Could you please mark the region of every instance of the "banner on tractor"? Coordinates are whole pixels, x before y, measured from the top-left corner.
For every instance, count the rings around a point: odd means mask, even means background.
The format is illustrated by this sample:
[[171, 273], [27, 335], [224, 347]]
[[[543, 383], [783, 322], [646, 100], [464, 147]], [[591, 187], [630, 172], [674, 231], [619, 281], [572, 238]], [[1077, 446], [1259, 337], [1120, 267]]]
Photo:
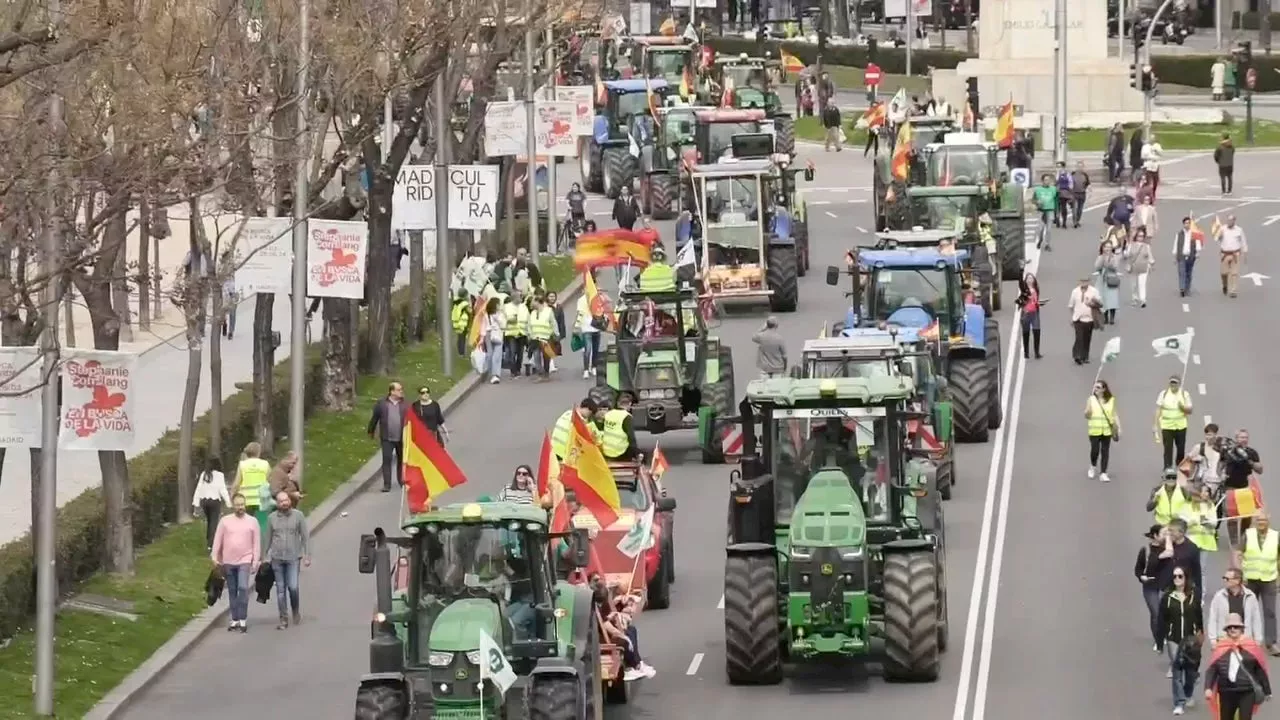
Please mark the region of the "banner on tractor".
[[651, 230], [631, 231], [620, 229], [614, 229], [580, 235], [576, 240], [574, 256], [575, 267], [581, 272], [599, 267], [612, 267], [625, 266], [630, 262], [634, 268], [645, 268], [651, 261], [652, 246], [658, 241], [657, 233]]

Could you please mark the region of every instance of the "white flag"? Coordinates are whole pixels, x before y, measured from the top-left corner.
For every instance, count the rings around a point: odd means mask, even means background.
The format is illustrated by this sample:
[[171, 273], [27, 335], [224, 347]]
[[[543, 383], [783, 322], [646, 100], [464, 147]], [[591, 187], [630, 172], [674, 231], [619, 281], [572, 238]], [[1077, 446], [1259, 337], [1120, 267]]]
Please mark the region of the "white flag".
[[482, 629], [480, 633], [479, 649], [480, 653], [480, 676], [482, 680], [491, 680], [503, 694], [515, 683], [517, 677], [508, 662], [499, 645]]
[[684, 39], [695, 44], [699, 42], [698, 33], [692, 22], [687, 25], [682, 37]]
[[1118, 335], [1109, 339], [1105, 345], [1102, 355], [1102, 363], [1108, 363], [1114, 362], [1119, 356], [1121, 349], [1121, 339]]
[[1152, 347], [1157, 357], [1168, 355], [1175, 355], [1184, 365], [1188, 362], [1193, 335], [1190, 331], [1182, 334], [1157, 338], [1152, 341]]
[[651, 503], [649, 507], [636, 521], [626, 536], [620, 540], [617, 547], [620, 552], [630, 558], [636, 558], [643, 552], [653, 546], [654, 539], [652, 532], [655, 513], [655, 506]]
[[891, 119], [902, 114], [904, 117], [908, 109], [908, 99], [905, 88], [901, 86], [889, 102], [886, 115]]
[[629, 154], [637, 158], [640, 156], [640, 147], [633, 134], [628, 134], [629, 146]]
[[679, 250], [674, 267], [679, 268], [687, 265], [692, 266], [696, 264], [695, 243], [691, 238]]

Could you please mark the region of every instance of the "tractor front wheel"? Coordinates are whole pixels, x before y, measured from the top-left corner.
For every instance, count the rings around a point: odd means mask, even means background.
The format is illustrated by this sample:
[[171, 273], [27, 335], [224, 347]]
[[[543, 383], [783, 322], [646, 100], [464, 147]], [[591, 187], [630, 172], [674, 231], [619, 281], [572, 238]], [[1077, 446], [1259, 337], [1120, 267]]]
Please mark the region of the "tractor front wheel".
[[667, 220], [675, 217], [674, 205], [678, 191], [677, 180], [674, 176], [667, 174], [651, 174], [649, 180], [650, 212], [654, 220]]
[[724, 614], [727, 674], [730, 683], [736, 685], [771, 685], [781, 682], [783, 673], [781, 652], [782, 644], [779, 621], [777, 567], [773, 555], [728, 556], [726, 563], [724, 587]]
[[580, 679], [570, 676], [555, 675], [536, 678], [528, 693], [528, 720], [579, 720], [583, 715], [579, 708], [579, 699], [582, 694], [579, 687]]
[[991, 391], [990, 410], [988, 417], [988, 429], [998, 429], [1003, 422], [1002, 387], [1002, 372], [1003, 350], [999, 322], [995, 317], [987, 317], [984, 324], [984, 335], [987, 354], [986, 361], [988, 372], [990, 376]]
[[953, 421], [956, 439], [961, 442], [972, 442], [979, 443], [988, 441], [990, 425], [989, 417], [992, 405], [991, 375], [985, 358], [966, 357], [950, 359], [949, 379], [950, 393], [953, 406]]
[[653, 609], [666, 609], [670, 607], [671, 591], [670, 582], [672, 574], [667, 565], [672, 561], [664, 552], [660, 557], [658, 569], [652, 581], [648, 583], [646, 608]]
[[939, 603], [939, 577], [934, 552], [888, 553], [884, 565], [885, 659], [883, 664], [885, 679], [892, 681], [935, 681], [940, 674], [940, 650], [938, 641]]
[[406, 695], [403, 689], [392, 685], [367, 685], [359, 688], [357, 693], [354, 717], [358, 720], [406, 720], [408, 716], [408, 704]]
[[809, 234], [806, 222], [795, 222], [792, 227], [792, 233], [796, 242], [798, 258], [798, 264], [797, 273], [799, 277], [804, 277], [809, 269], [810, 265], [809, 240]]
[[779, 245], [768, 248], [766, 278], [768, 287], [772, 292], [770, 299], [770, 309], [774, 312], [795, 312], [798, 304], [798, 285], [797, 248], [793, 245]]

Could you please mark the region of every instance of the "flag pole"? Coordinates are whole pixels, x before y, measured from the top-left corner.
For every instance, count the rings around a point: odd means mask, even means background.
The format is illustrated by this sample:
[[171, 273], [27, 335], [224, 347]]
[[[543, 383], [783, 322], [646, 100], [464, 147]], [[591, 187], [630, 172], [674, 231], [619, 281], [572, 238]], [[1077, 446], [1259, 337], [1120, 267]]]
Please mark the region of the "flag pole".
[[1185, 378], [1187, 373], [1189, 361], [1191, 356], [1191, 349], [1194, 339], [1194, 332], [1188, 334], [1188, 342], [1185, 354], [1183, 358], [1183, 368], [1179, 385], [1185, 393]]

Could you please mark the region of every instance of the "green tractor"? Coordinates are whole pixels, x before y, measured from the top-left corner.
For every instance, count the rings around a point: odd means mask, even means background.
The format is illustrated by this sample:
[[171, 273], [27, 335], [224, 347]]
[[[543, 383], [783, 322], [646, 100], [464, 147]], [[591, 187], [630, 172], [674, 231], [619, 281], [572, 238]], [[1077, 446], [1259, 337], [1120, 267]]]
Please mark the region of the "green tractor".
[[581, 175], [585, 191], [601, 192], [611, 198], [616, 198], [621, 188], [631, 186], [639, 169], [639, 161], [631, 152], [632, 123], [650, 113], [649, 93], [652, 92], [659, 104], [673, 90], [664, 80], [606, 80], [599, 84], [603, 90], [602, 97], [597, 97], [597, 113], [594, 119], [592, 135], [580, 138], [578, 151]]
[[901, 410], [908, 414], [907, 441], [913, 449], [929, 452], [936, 466], [936, 488], [942, 500], [950, 500], [955, 483], [952, 408], [948, 395], [947, 380], [937, 372], [937, 364], [927, 342], [916, 329], [893, 326], [885, 329], [848, 327], [836, 322], [832, 337], [807, 340], [802, 350], [801, 364], [792, 370], [793, 377], [906, 377], [912, 380], [918, 392], [915, 398], [904, 402]]
[[978, 186], [907, 187], [908, 212], [905, 224], [891, 229], [899, 232], [890, 234], [896, 247], [937, 247], [940, 240], [951, 239], [957, 247], [968, 250], [966, 269], [968, 283], [989, 313], [1002, 308], [1001, 286], [1004, 248], [993, 234], [985, 240], [980, 228], [983, 214], [988, 212], [990, 196], [986, 188]]
[[639, 53], [639, 72], [641, 77], [664, 79], [671, 86], [676, 87], [687, 77], [692, 77], [698, 45], [683, 37], [659, 36], [635, 36], [631, 37], [632, 49], [632, 61], [636, 61], [635, 54]]
[[1026, 207], [1023, 190], [1020, 186], [1008, 182], [998, 146], [994, 143], [984, 141], [982, 135], [977, 133], [951, 133], [940, 143], [932, 143], [923, 148], [925, 171], [924, 185], [939, 186], [978, 186], [986, 189], [988, 194], [986, 211], [992, 219], [996, 236], [1001, 249], [1002, 275], [1004, 280], [1020, 280], [1025, 260]]
[[598, 405], [612, 407], [619, 392], [630, 392], [636, 398], [632, 408], [634, 430], [658, 434], [673, 430], [696, 429], [704, 463], [712, 464], [724, 462], [722, 436], [727, 427], [716, 418], [733, 417], [735, 397], [732, 350], [711, 334], [701, 316], [696, 293], [688, 289], [668, 292], [621, 292], [616, 340], [605, 349], [598, 361], [597, 384], [587, 393]]
[[[614, 658], [605, 654], [589, 587], [559, 579], [567, 569], [586, 568], [589, 556], [587, 530], [560, 535], [549, 533], [547, 512], [537, 506], [508, 503], [469, 503], [442, 506], [410, 517], [404, 524], [404, 537], [388, 537], [381, 528], [360, 538], [359, 571], [376, 577], [376, 612], [371, 627], [370, 672], [359, 681], [355, 705], [356, 720], [407, 720], [417, 718], [564, 720], [603, 720], [605, 671], [613, 672]], [[481, 679], [481, 663], [515, 672], [515, 682], [503, 692], [498, 685]], [[501, 650], [482, 657], [482, 637], [487, 635]], [[391, 546], [403, 553], [393, 581]], [[568, 553], [552, 549], [563, 541]]]
[[873, 163], [873, 196], [876, 230], [885, 230], [894, 227], [900, 227], [907, 213], [905, 191], [908, 186], [924, 184], [926, 167], [922, 157], [922, 149], [931, 144], [942, 142], [948, 135], [957, 129], [954, 119], [942, 117], [913, 117], [910, 121], [912, 149], [909, 158], [907, 177], [903, 179], [895, 177], [892, 170], [892, 147], [884, 147], [875, 157]]
[[[688, 106], [658, 108], [651, 148], [642, 148], [642, 162], [645, 171], [642, 192], [647, 207], [657, 220], [674, 218], [679, 209], [692, 209], [694, 205], [693, 188], [687, 169], [709, 158], [736, 157], [745, 158], [766, 157], [773, 153], [773, 138], [761, 129], [765, 119], [763, 111], [744, 111]], [[735, 138], [750, 138], [750, 142], [742, 140], [735, 142]]]
[[943, 504], [933, 492], [935, 467], [924, 454], [907, 449], [906, 426], [912, 415], [901, 408], [918, 393], [909, 377], [882, 377], [782, 378], [752, 381], [739, 408], [745, 442], [740, 470], [731, 474], [728, 542], [724, 584], [724, 613], [727, 675], [731, 684], [775, 684], [783, 680], [783, 663], [825, 663], [853, 659], [880, 660], [886, 680], [936, 682], [949, 638]]
[[[1002, 425], [1001, 376], [1002, 348], [999, 321], [964, 291], [964, 268], [969, 261], [967, 249], [953, 249], [945, 253], [936, 248], [909, 248], [903, 249], [858, 250], [850, 254], [850, 269], [845, 272], [852, 278], [851, 305], [844, 327], [875, 327], [915, 329], [933, 353], [938, 374], [946, 378], [946, 398], [950, 401], [955, 440], [962, 442], [986, 442], [990, 431]], [[827, 269], [827, 284], [839, 286], [841, 270], [833, 266]]]
[[777, 151], [794, 156], [796, 151], [795, 119], [785, 108], [776, 89], [773, 77], [782, 75], [780, 60], [772, 58], [752, 58], [744, 54], [737, 57], [717, 58], [709, 69], [711, 81], [703, 92], [703, 100], [712, 105], [740, 109], [763, 110], [768, 120], [773, 124]]

